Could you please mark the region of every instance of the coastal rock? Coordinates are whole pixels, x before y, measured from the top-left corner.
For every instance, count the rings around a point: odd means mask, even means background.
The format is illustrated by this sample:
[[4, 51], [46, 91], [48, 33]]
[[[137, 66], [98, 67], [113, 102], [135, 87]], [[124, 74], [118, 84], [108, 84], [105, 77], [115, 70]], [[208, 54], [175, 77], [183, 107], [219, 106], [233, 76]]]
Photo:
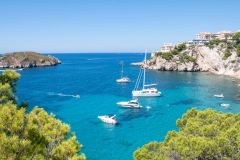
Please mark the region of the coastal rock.
[[0, 58], [0, 68], [27, 68], [36, 67], [53, 66], [59, 64], [61, 64], [61, 61], [55, 57], [53, 56], [47, 55], [49, 56], [44, 56], [39, 53], [33, 52], [12, 52], [14, 53], [9, 53], [3, 54]]
[[187, 49], [183, 51], [184, 53], [191, 57], [196, 58], [196, 61], [192, 62], [193, 61], [183, 61], [179, 55], [174, 55], [171, 60], [167, 60], [161, 57], [154, 54], [153, 55], [148, 61], [147, 59], [147, 68], [149, 69], [158, 70], [179, 71], [185, 71], [194, 72], [198, 71], [205, 72], [209, 72], [220, 75], [225, 75], [240, 78], [240, 59], [237, 55], [236, 49], [231, 51], [231, 56], [230, 56], [225, 60], [223, 60], [224, 54], [226, 50], [226, 48], [218, 46], [215, 46], [212, 50], [208, 47], [204, 46], [196, 46], [195, 48], [191, 49]]

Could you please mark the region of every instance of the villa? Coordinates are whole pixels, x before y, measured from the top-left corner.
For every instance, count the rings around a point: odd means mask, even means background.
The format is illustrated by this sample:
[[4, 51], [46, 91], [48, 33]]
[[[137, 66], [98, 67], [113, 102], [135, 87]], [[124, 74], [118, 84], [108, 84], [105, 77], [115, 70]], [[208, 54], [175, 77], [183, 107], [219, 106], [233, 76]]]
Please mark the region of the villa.
[[196, 34], [196, 39], [203, 39], [212, 40], [217, 39], [217, 38], [221, 40], [228, 39], [232, 39], [232, 36], [237, 32], [227, 31], [226, 30], [219, 32], [215, 33], [205, 32], [201, 32], [200, 34]]
[[174, 45], [170, 43], [164, 43], [162, 47], [161, 48], [161, 52], [168, 52], [174, 49], [175, 45]]

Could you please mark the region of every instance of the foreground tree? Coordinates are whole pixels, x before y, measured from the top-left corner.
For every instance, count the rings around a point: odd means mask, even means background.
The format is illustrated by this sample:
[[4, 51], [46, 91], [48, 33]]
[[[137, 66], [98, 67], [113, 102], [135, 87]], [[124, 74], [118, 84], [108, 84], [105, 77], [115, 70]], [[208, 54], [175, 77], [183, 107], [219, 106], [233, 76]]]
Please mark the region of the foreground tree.
[[17, 98], [16, 97], [13, 93], [14, 92], [18, 91], [17, 90], [16, 88], [17, 82], [20, 76], [21, 75], [12, 70], [7, 70], [3, 72], [1, 76], [0, 74], [0, 104], [3, 104], [9, 101], [13, 101], [11, 102], [16, 103]]
[[[47, 112], [40, 108], [36, 107], [31, 111], [27, 115], [26, 108], [17, 106], [11, 98], [12, 96], [7, 95], [13, 95], [12, 91], [15, 86], [16, 80], [9, 78], [9, 84], [7, 79], [4, 82], [0, 81], [1, 85], [0, 86], [0, 144], [0, 159], [53, 159], [57, 160], [68, 159], [74, 159], [81, 160], [85, 159], [85, 154], [78, 155], [78, 154], [82, 147], [77, 140], [75, 134], [70, 132], [70, 126], [61, 122], [60, 120], [56, 119], [53, 114], [48, 115]], [[14, 70], [10, 72], [14, 74]], [[5, 77], [6, 71], [4, 75], [0, 75]]]
[[174, 131], [168, 132], [168, 133], [163, 142], [151, 142], [138, 149], [134, 153], [134, 159], [138, 160], [143, 159], [155, 159], [162, 160], [173, 159], [177, 160], [186, 159], [186, 160], [191, 159], [205, 160], [207, 159], [216, 160], [220, 159], [239, 160], [240, 154], [240, 114], [234, 115], [230, 113], [225, 114], [221, 112], [218, 113], [212, 109], [208, 109], [204, 111], [200, 111], [195, 109], [190, 109], [187, 113], [183, 115], [182, 119], [178, 119], [176, 124], [179, 129], [179, 132]]

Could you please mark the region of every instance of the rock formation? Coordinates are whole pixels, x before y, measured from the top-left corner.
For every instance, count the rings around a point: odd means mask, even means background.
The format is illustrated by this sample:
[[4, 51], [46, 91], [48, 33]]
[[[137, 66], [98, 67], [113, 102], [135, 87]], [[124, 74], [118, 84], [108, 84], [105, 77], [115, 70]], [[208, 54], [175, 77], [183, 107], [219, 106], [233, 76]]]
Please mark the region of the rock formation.
[[33, 52], [15, 52], [11, 53], [7, 53], [3, 54], [0, 58], [0, 68], [27, 68], [36, 67], [53, 66], [59, 64], [61, 64], [61, 61], [56, 58], [56, 57], [48, 55], [49, 56], [44, 56], [39, 53]]
[[206, 72], [208, 71], [214, 73], [214, 74], [231, 76], [233, 77], [240, 78], [240, 59], [237, 55], [237, 53], [235, 49], [231, 50], [231, 56], [227, 57], [226, 61], [223, 58], [227, 48], [219, 45], [217, 46], [216, 46], [212, 49], [206, 46], [196, 46], [191, 49], [189, 48], [181, 52], [196, 59], [195, 61], [184, 61], [179, 55], [175, 55], [170, 59], [172, 60], [167, 60], [161, 57], [162, 56], [157, 56], [157, 53], [153, 54], [153, 56], [148, 60], [147, 61], [147, 66], [145, 66], [149, 69], [158, 70], [180, 71], [191, 71], [189, 72], [202, 71]]

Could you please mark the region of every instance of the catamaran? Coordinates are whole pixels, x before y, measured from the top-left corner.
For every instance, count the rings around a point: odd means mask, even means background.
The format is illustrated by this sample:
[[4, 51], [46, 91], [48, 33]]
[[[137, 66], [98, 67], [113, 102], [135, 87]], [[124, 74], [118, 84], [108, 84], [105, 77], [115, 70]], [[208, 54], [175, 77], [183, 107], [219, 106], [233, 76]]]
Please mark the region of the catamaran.
[[131, 80], [127, 77], [123, 77], [123, 62], [122, 61], [118, 64], [122, 65], [121, 78], [116, 80], [116, 82], [121, 83], [129, 83], [130, 81]]
[[[157, 97], [161, 95], [161, 91], [160, 93], [157, 88], [153, 86], [155, 86], [158, 84], [145, 84], [145, 79], [146, 73], [145, 75], [146, 63], [146, 55], [147, 51], [145, 51], [145, 55], [143, 69], [144, 70], [140, 69], [140, 70], [137, 81], [136, 80], [136, 84], [134, 90], [132, 91], [132, 95], [135, 97]], [[138, 90], [138, 88], [142, 75], [143, 73], [143, 86], [141, 90]]]

